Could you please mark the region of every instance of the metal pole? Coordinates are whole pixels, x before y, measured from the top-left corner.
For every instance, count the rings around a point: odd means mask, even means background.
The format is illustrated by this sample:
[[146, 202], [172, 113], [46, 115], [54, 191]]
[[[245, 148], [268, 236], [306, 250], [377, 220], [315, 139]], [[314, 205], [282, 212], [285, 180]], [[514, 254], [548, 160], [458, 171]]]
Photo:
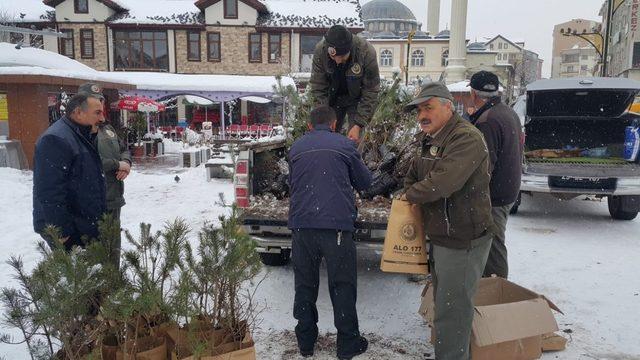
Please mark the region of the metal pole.
[[222, 139], [225, 140], [226, 138], [225, 125], [224, 106], [224, 101], [221, 101], [220, 104], [220, 117], [221, 129]]
[[611, 20], [612, 14], [613, 0], [607, 0], [607, 13], [606, 22], [605, 37], [604, 42], [603, 57], [602, 61], [603, 61], [602, 74], [603, 78], [608, 76], [607, 66], [608, 54], [609, 41], [611, 32]]
[[406, 63], [405, 82], [405, 86], [408, 86], [409, 70], [410, 49], [411, 45], [410, 39], [407, 45], [407, 56]]

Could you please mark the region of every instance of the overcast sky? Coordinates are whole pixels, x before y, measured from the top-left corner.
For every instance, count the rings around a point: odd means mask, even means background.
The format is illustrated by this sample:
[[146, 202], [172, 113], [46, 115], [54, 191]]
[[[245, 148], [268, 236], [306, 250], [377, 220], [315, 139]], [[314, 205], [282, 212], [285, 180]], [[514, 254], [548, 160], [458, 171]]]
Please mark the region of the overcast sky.
[[[554, 25], [578, 18], [601, 21], [597, 13], [605, 0], [468, 0], [467, 25], [466, 33], [469, 40], [485, 41], [499, 34], [513, 40], [524, 40], [526, 49], [536, 52], [544, 60], [543, 67], [543, 77], [549, 77], [551, 68], [552, 34]], [[416, 17], [423, 25], [422, 29], [426, 31], [427, 0], [398, 0], [411, 9]], [[451, 0], [441, 0], [440, 29], [448, 28], [451, 21]], [[361, 4], [365, 4], [371, 0], [361, 0]]]

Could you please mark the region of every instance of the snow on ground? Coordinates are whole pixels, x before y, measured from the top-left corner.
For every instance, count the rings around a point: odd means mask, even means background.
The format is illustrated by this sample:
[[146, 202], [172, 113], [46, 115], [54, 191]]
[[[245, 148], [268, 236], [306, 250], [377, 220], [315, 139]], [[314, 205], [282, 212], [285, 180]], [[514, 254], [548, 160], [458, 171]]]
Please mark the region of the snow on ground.
[[[556, 314], [559, 326], [570, 339], [567, 351], [545, 354], [542, 359], [580, 360], [603, 359], [640, 359], [640, 282], [637, 277], [640, 272], [640, 218], [633, 221], [613, 221], [608, 216], [606, 202], [583, 200], [561, 201], [540, 195], [525, 196], [519, 214], [511, 218], [508, 225], [507, 238], [510, 255], [510, 276], [513, 281], [549, 297], [566, 315]], [[379, 269], [379, 255], [374, 251], [360, 251], [358, 307], [361, 331], [372, 340], [372, 350], [360, 359], [423, 359], [433, 351], [428, 344], [429, 331], [417, 312], [422, 284], [409, 281], [406, 275], [381, 273]], [[214, 221], [224, 210], [215, 204], [221, 190], [230, 201], [233, 189], [229, 181], [206, 181], [204, 167], [185, 169], [177, 168], [175, 155], [136, 164], [126, 183], [127, 204], [123, 209], [123, 226], [136, 234], [140, 221], [150, 222], [156, 230], [167, 221], [182, 215], [196, 231], [205, 220]], [[258, 359], [298, 359], [293, 329], [295, 323], [292, 316], [293, 272], [290, 266], [265, 269], [266, 278], [257, 292], [258, 301], [263, 305], [260, 328], [256, 335]], [[0, 245], [1, 261], [13, 254], [22, 256], [29, 267], [34, 266], [36, 237], [31, 228], [31, 203], [32, 173], [0, 167], [0, 226], [3, 230]], [[321, 336], [315, 359], [335, 359], [335, 332], [325, 272], [323, 268], [318, 304]], [[0, 345], [0, 356], [9, 359], [27, 359], [25, 347]], [[8, 267], [0, 261], [0, 285], [5, 286], [13, 283]], [[180, 182], [173, 180], [177, 173]]]

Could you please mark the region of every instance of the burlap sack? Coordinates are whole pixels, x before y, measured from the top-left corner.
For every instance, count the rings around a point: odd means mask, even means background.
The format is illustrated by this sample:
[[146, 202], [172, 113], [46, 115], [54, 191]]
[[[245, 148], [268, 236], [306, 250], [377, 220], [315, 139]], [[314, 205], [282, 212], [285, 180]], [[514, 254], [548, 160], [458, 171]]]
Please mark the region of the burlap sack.
[[383, 254], [381, 262], [381, 270], [387, 272], [418, 274], [428, 274], [428, 248], [424, 231], [424, 226], [421, 208], [406, 201], [394, 199], [392, 204], [385, 237]]

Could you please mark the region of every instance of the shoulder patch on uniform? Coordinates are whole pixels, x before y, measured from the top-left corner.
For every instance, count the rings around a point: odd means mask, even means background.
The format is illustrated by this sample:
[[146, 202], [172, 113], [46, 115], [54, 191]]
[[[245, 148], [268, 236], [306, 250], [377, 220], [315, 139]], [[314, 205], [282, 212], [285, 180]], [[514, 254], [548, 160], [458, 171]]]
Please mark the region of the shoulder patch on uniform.
[[116, 136], [114, 132], [109, 129], [106, 129], [105, 132], [109, 137], [114, 138]]
[[436, 146], [431, 146], [430, 149], [430, 155], [432, 156], [436, 156], [438, 152], [439, 148]]
[[351, 71], [354, 73], [352, 74], [359, 75], [361, 73], [362, 69], [361, 65], [358, 63], [356, 63], [352, 66]]

